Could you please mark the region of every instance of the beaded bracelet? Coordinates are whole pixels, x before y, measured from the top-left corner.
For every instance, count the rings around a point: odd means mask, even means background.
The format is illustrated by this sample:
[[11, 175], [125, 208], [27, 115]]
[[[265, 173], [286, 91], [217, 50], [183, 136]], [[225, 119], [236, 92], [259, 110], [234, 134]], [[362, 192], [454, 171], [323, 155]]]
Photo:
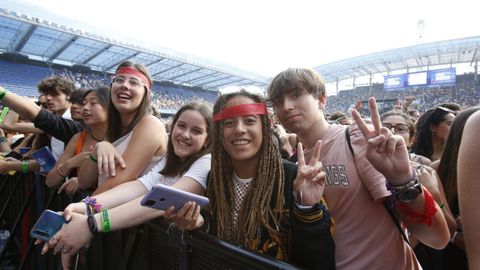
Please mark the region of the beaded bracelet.
[[109, 216], [108, 209], [101, 209], [101, 216], [103, 232], [110, 232], [111, 230], [110, 218]]
[[83, 202], [86, 204], [87, 208], [87, 214], [91, 214], [92, 212], [97, 213], [99, 213], [101, 210], [101, 205], [96, 202], [96, 198], [94, 198], [87, 196], [86, 198], [82, 199], [82, 203]]
[[24, 174], [28, 173], [28, 164], [26, 160], [22, 160], [21, 167], [21, 172]]

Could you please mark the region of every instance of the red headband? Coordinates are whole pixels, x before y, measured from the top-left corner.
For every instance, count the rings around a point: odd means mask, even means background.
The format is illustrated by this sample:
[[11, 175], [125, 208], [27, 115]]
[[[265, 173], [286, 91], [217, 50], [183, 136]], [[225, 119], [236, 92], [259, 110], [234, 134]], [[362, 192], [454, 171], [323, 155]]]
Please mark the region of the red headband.
[[240, 116], [251, 115], [267, 115], [268, 113], [267, 108], [265, 103], [255, 103], [253, 104], [243, 104], [224, 108], [223, 110], [213, 116], [213, 121], [217, 122], [222, 120], [236, 117]]
[[150, 90], [151, 86], [150, 83], [147, 77], [141, 72], [133, 68], [129, 67], [122, 67], [117, 71], [115, 75], [126, 74], [134, 75], [135, 76], [139, 78], [143, 83], [147, 85]]

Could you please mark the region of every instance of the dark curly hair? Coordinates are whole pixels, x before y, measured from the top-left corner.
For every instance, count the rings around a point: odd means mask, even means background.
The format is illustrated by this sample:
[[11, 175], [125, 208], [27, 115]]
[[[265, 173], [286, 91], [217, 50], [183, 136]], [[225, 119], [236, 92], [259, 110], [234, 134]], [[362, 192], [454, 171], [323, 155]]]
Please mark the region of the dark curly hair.
[[71, 97], [70, 96], [75, 89], [74, 82], [67, 78], [63, 77], [56, 76], [52, 76], [42, 80], [38, 85], [38, 90], [40, 94], [47, 95], [51, 95], [55, 96], [60, 94], [60, 92], [65, 94], [67, 97]]

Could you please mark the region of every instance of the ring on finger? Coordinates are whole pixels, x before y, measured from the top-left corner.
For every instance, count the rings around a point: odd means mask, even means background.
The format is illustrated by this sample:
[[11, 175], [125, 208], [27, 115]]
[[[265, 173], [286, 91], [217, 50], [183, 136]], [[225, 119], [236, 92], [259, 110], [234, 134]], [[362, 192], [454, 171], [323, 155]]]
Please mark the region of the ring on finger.
[[71, 251], [71, 247], [70, 249], [66, 250], [68, 249], [63, 249], [63, 251], [61, 252], [65, 253], [69, 253]]

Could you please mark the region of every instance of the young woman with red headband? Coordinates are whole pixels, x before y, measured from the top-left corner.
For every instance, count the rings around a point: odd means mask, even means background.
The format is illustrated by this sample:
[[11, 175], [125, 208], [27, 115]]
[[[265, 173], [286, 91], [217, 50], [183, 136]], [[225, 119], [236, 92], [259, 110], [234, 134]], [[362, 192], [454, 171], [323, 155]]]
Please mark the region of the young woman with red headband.
[[146, 68], [142, 65], [127, 61], [120, 64], [116, 71], [112, 81], [107, 118], [106, 141], [97, 143], [90, 157], [91, 161], [83, 163], [78, 176], [79, 187], [83, 189], [98, 185], [94, 194], [99, 194], [131, 179], [136, 179], [147, 172], [163, 155], [166, 151], [166, 141], [167, 137], [164, 124], [150, 113], [152, 79]]
[[188, 203], [176, 214], [172, 214], [173, 207], [166, 212], [166, 217], [173, 219], [179, 227], [186, 229], [195, 229], [201, 227], [205, 221], [211, 226], [203, 226], [209, 229], [209, 233], [234, 244], [249, 248], [307, 269], [335, 269], [334, 245], [330, 230], [333, 226], [327, 209], [322, 197], [325, 186], [325, 174], [319, 161], [321, 141], [315, 147], [315, 157], [306, 165], [300, 144], [298, 151], [298, 170], [295, 164], [282, 160], [277, 145], [273, 142], [271, 124], [264, 100], [256, 95], [243, 91], [218, 97], [214, 109], [214, 113], [211, 174], [207, 186], [207, 195], [210, 200], [205, 212], [200, 215], [200, 208], [193, 203]]

